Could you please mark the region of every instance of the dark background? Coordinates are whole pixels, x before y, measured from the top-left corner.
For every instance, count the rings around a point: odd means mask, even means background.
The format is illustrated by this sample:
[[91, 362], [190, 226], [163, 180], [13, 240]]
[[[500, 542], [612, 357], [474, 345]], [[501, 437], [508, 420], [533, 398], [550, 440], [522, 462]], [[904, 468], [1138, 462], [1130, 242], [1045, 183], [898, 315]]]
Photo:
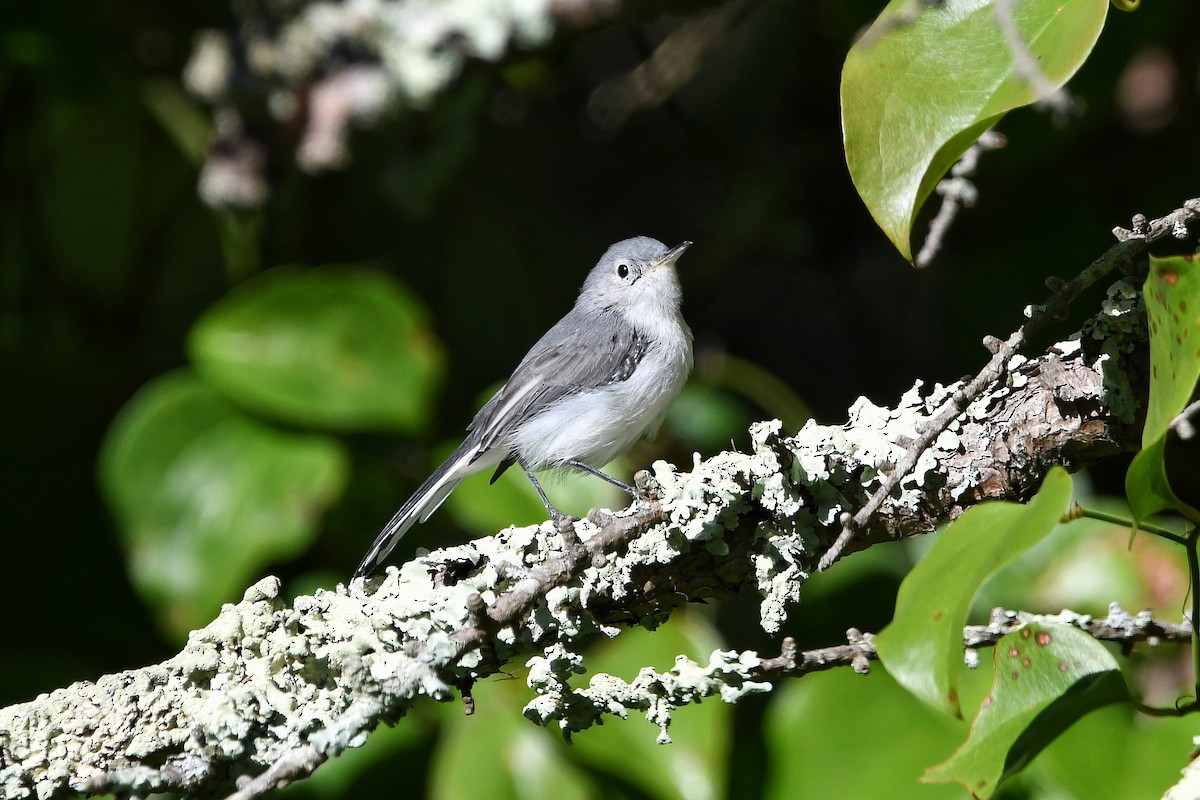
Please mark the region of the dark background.
[[[586, 271], [610, 242], [637, 234], [696, 242], [681, 265], [686, 310], [700, 354], [729, 353], [777, 375], [821, 422], [839, 422], [859, 394], [889, 405], [917, 379], [948, 382], [982, 366], [982, 335], [1005, 335], [1019, 324], [1021, 307], [1045, 298], [1045, 275], [1069, 277], [1101, 253], [1135, 211], [1159, 216], [1200, 192], [1197, 139], [1200, 5], [1147, 1], [1137, 14], [1112, 13], [1094, 53], [1069, 87], [1084, 109], [1064, 125], [1026, 109], [1001, 122], [1009, 146], [984, 158], [978, 177], [980, 203], [961, 218], [932, 268], [914, 271], [893, 251], [858, 200], [841, 155], [838, 85], [840, 65], [856, 31], [878, 13], [880, 3], [830, 1], [755, 3], [674, 99], [612, 131], [599, 131], [584, 115], [588, 96], [601, 81], [634, 67], [679, 17], [565, 35], [543, 52], [515, 57], [505, 69], [537, 67], [515, 90], [510, 72], [473, 64], [429, 111], [407, 113], [354, 136], [354, 162], [341, 173], [305, 176], [279, 151], [258, 244], [261, 265], [363, 263], [401, 278], [427, 301], [450, 361], [436, 423], [416, 442], [366, 434], [351, 438], [356, 477], [312, 551], [271, 571], [286, 577], [319, 568], [346, 577], [380, 525], [423, 475], [428, 447], [461, 431], [484, 387], [503, 378], [537, 336], [568, 308]], [[163, 659], [177, 651], [128, 584], [113, 523], [96, 487], [96, 457], [109, 423], [141, 384], [185, 362], [185, 335], [196, 318], [235, 284], [223, 259], [215, 215], [196, 197], [196, 170], [146, 107], [155, 82], [178, 82], [197, 30], [236, 24], [221, 3], [108, 1], [92, 4], [0, 3], [0, 432], [5, 464], [0, 490], [4, 629], [0, 641], [0, 706], [68, 683]], [[885, 623], [894, 580], [845, 585], [787, 631], [812, 644], [831, 644], [852, 624], [869, 630]], [[1150, 116], [1121, 107], [1118, 88], [1134, 59], [1156, 53], [1176, 73], [1168, 103]], [[733, 647], [755, 646], [752, 598], [722, 608]], [[721, 446], [668, 436], [646, 455], [688, 463], [691, 451]], [[417, 543], [464, 534], [436, 519]], [[1076, 303], [1076, 322], [1095, 308], [1095, 293]], [[772, 414], [743, 400], [746, 422]], [[717, 439], [746, 442], [744, 424]]]

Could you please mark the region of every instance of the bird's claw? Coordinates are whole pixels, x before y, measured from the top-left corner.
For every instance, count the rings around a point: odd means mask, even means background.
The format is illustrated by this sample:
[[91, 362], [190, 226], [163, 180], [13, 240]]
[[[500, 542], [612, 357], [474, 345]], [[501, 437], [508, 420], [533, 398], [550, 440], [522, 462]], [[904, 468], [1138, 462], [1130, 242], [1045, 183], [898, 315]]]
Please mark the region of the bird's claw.
[[659, 492], [660, 486], [648, 470], [640, 470], [634, 474], [634, 483], [636, 490], [635, 499], [650, 502], [660, 499]]

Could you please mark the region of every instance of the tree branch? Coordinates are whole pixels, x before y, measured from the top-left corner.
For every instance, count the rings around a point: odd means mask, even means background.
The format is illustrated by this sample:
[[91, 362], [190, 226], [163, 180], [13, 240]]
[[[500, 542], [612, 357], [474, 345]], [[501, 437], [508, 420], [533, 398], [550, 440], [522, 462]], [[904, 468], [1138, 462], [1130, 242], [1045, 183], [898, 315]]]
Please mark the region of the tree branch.
[[[539, 722], [558, 721], [565, 735], [588, 728], [607, 715], [626, 715], [631, 709], [646, 712], [647, 719], [660, 727], [659, 743], [670, 743], [668, 730], [674, 709], [714, 696], [731, 703], [747, 695], [771, 691], [773, 682], [839, 667], [850, 667], [862, 675], [869, 672], [871, 662], [879, 659], [871, 635], [850, 628], [846, 644], [799, 652], [792, 637], [784, 637], [779, 657], [762, 658], [754, 651], [713, 651], [706, 666], [681, 656], [666, 673], [643, 668], [632, 683], [606, 674], [593, 675], [586, 689], [571, 689], [568, 682], [575, 672], [576, 662], [560, 653], [533, 660], [529, 683], [543, 695], [526, 706], [526, 716]], [[1103, 620], [1065, 610], [1054, 616], [994, 608], [989, 624], [965, 627], [963, 641], [965, 660], [973, 667], [977, 665], [976, 648], [995, 646], [1002, 637], [1034, 622], [1073, 626], [1100, 640], [1119, 642], [1128, 653], [1140, 641], [1155, 646], [1164, 641], [1186, 642], [1191, 640], [1191, 628], [1187, 624], [1159, 621], [1146, 611], [1132, 616], [1114, 602]]]
[[[638, 480], [648, 497], [618, 514], [596, 512], [560, 531], [551, 523], [514, 529], [419, 556], [378, 578], [283, 602], [277, 578], [263, 579], [201, 631], [194, 631], [182, 652], [163, 663], [74, 685], [0, 711], [0, 796], [48, 800], [84, 792], [130, 794], [173, 791], [203, 798], [238, 789], [244, 798], [311, 773], [320, 763], [359, 743], [380, 723], [395, 723], [423, 695], [444, 701], [513, 660], [540, 652], [548, 687], [578, 658], [573, 652], [598, 631], [614, 636], [622, 625], [661, 622], [676, 606], [752, 588], [760, 594], [762, 625], [777, 632], [843, 514], [862, 507], [918, 432], [963, 386], [936, 386], [925, 392], [920, 382], [891, 409], [858, 400], [844, 426], [807, 425], [793, 437], [783, 437], [778, 421], [753, 425], [751, 452], [726, 452], [695, 462], [687, 473], [661, 462]], [[1055, 463], [1075, 469], [1135, 446], [1146, 367], [1144, 318], [1135, 286], [1122, 280], [1111, 288], [1103, 309], [1077, 334], [1035, 359], [1012, 356], [1001, 374], [932, 444], [851, 545], [855, 547], [924, 532], [986, 498], [1025, 499]], [[570, 696], [542, 695], [528, 709], [544, 721], [570, 722]], [[1151, 237], [1144, 235], [1120, 253], [1130, 260]]]
[[910, 445], [898, 455], [897, 462], [886, 470], [887, 475], [867, 501], [853, 514], [844, 510], [840, 519], [842, 529], [838, 537], [821, 558], [819, 569], [827, 569], [837, 560], [858, 531], [866, 526], [900, 484], [918, 464], [936, 440], [1010, 370], [1013, 360], [1029, 340], [1043, 329], [1050, 320], [1063, 315], [1080, 292], [1114, 270], [1132, 272], [1134, 259], [1153, 242], [1168, 237], [1182, 239], [1188, 237], [1188, 224], [1200, 217], [1200, 198], [1194, 198], [1169, 214], [1149, 222], [1140, 214], [1135, 217], [1135, 231], [1113, 229], [1118, 242], [1070, 281], [1053, 278], [1046, 279], [1052, 294], [1043, 306], [1032, 306], [1027, 309], [1027, 321], [1003, 342], [988, 336], [984, 343], [994, 355], [981, 371], [950, 394], [946, 402], [932, 418], [923, 421]]

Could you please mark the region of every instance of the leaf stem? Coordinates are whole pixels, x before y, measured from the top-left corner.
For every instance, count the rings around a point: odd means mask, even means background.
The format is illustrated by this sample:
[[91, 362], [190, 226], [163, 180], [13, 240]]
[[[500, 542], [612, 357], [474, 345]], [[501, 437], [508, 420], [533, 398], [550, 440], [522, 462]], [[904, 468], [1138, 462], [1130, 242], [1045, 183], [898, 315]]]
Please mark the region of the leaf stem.
[[[1063, 522], [1081, 518], [1090, 518], [1131, 528], [1133, 524], [1130, 518], [1119, 515], [1092, 509], [1085, 508], [1076, 503], [1064, 517]], [[1158, 525], [1143, 522], [1138, 525], [1138, 530], [1146, 532], [1169, 540], [1186, 547], [1189, 547], [1189, 537], [1180, 534]]]
[[1198, 710], [1200, 707], [1194, 700], [1169, 708], [1165, 708], [1138, 703], [1133, 704], [1137, 711], [1148, 716], [1157, 717], [1181, 717]]

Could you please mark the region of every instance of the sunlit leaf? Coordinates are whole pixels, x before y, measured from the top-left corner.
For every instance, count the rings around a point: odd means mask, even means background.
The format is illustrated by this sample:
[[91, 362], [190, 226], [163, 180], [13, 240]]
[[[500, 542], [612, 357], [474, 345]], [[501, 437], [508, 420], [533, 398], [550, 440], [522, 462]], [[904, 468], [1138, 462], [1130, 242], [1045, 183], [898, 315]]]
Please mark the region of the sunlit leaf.
[[1091, 800], [1127, 800], [1138, 797], [1161, 798], [1179, 777], [1181, 767], [1190, 760], [1196, 726], [1194, 717], [1148, 717], [1127, 704], [1106, 706], [1083, 717], [1060, 736], [1042, 753], [1027, 772], [1031, 779], [1035, 773], [1044, 785], [1054, 785], [1066, 796]]
[[1186, 408], [1200, 376], [1200, 274], [1194, 256], [1176, 256], [1160, 259], [1151, 257], [1150, 270], [1143, 289], [1150, 339], [1151, 374], [1146, 416], [1142, 439], [1143, 449], [1135, 458], [1126, 475], [1126, 489], [1135, 524], [1155, 513], [1169, 509], [1180, 509], [1195, 515], [1195, 511], [1179, 500], [1170, 485], [1165, 471], [1164, 449], [1170, 423]]
[[442, 367], [442, 353], [428, 326], [427, 316], [419, 301], [397, 282], [381, 274], [351, 267], [327, 267], [311, 269], [278, 268], [244, 283], [206, 313], [193, 328], [188, 346], [199, 374], [240, 405], [273, 418], [297, 424], [338, 430], [389, 429], [412, 431], [423, 425], [432, 411], [434, 390]]
[[1176, 256], [1167, 258], [1150, 258], [1151, 265], [1143, 290], [1150, 336], [1151, 380], [1142, 443], [1145, 448], [1162, 437], [1170, 424], [1188, 404], [1200, 373], [1200, 266], [1194, 256]]
[[1002, 781], [1023, 769], [1036, 755], [1080, 717], [1094, 709], [1129, 698], [1128, 691], [1115, 659], [1102, 644], [1080, 630], [1064, 625], [1031, 624], [1002, 638], [993, 649], [994, 690], [986, 697], [973, 724], [970, 737], [949, 760], [929, 770], [923, 779], [932, 782], [958, 782], [975, 797], [988, 798]]
[[1172, 509], [1181, 508], [1183, 505], [1172, 490], [1166, 475], [1164, 461], [1165, 436], [1137, 453], [1126, 472], [1126, 491], [1135, 528], [1140, 522], [1157, 513]]
[[1026, 504], [1006, 502], [986, 502], [968, 510], [941, 533], [932, 548], [904, 580], [898, 593], [893, 621], [874, 639], [884, 667], [905, 687], [934, 707], [959, 717], [959, 684], [963, 668], [962, 633], [974, 597], [987, 578], [1043, 539], [1057, 526], [1071, 496], [1071, 477], [1058, 466], [1048, 473], [1038, 494]]
[[176, 372], [150, 382], [128, 403], [110, 429], [100, 458], [100, 477], [108, 501], [117, 518], [132, 581], [169, 630], [180, 634], [209, 619], [222, 603], [240, 600], [240, 593], [264, 565], [302, 550], [316, 535], [324, 510], [339, 497], [348, 473], [348, 461], [339, 443], [325, 437], [288, 432], [269, 427], [244, 414], [190, 372]]
[[[915, 0], [892, 0], [862, 40], [852, 47], [844, 65], [841, 90], [843, 129], [847, 163], [854, 183], [873, 217], [903, 256], [911, 261], [911, 232], [916, 215], [941, 178], [983, 131], [992, 126], [1005, 112], [1032, 103], [1037, 96], [1026, 80], [1014, 74], [1012, 54], [997, 24], [991, 0], [949, 0], [923, 8], [911, 21], [898, 23], [896, 19], [917, 9]], [[1087, 59], [1105, 22], [1109, 0], [1023, 0], [1013, 6], [1017, 27], [1042, 73], [1052, 86], [1062, 86]]]

